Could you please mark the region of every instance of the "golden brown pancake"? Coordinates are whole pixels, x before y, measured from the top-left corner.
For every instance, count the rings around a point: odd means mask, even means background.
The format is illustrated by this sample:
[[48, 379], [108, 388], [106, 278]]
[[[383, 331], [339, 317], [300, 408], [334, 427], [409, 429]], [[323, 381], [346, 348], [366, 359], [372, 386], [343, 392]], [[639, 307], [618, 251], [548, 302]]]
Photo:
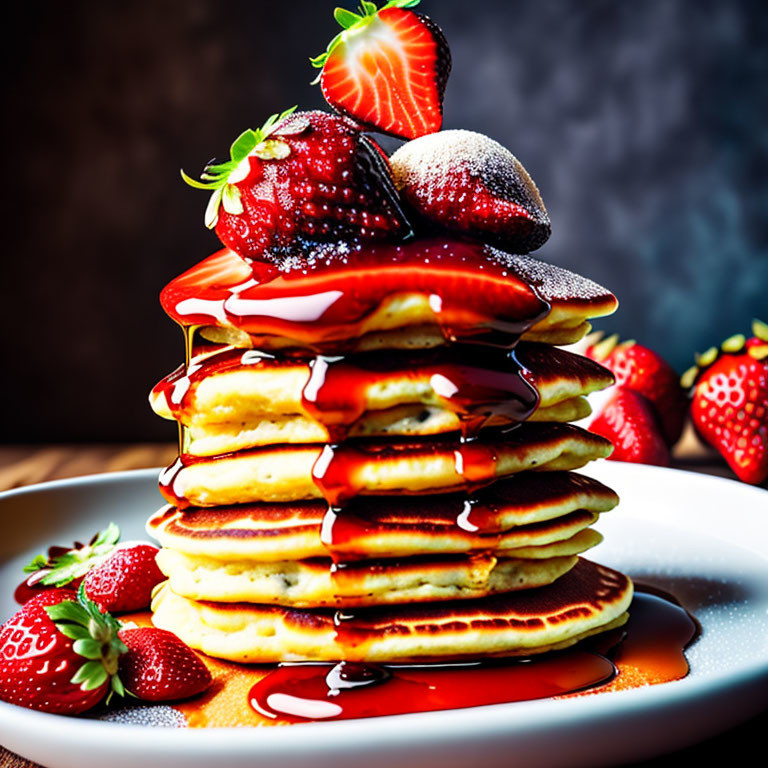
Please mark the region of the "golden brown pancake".
[[[608, 370], [587, 358], [541, 344], [521, 344], [515, 352], [519, 364], [499, 350], [484, 353], [488, 361], [469, 350], [447, 353], [439, 349], [416, 356], [392, 353], [330, 361], [320, 358], [282, 358], [230, 348], [202, 352], [189, 366], [178, 370], [156, 385], [150, 398], [154, 411], [166, 418], [176, 418], [189, 429], [186, 450], [193, 455], [211, 456], [269, 444], [329, 442], [339, 439], [330, 429], [342, 422], [348, 425], [348, 437], [421, 436], [460, 431], [463, 419], [487, 419], [486, 426], [498, 426], [528, 417], [537, 421], [570, 421], [586, 417], [590, 410], [584, 396], [610, 385], [614, 379]], [[467, 402], [473, 396], [478, 400], [468, 409]]]
[[164, 547], [156, 558], [174, 593], [194, 600], [275, 604], [307, 608], [332, 606], [348, 607], [478, 598], [497, 593], [544, 586], [560, 577], [576, 563], [576, 555], [601, 542], [599, 534], [587, 529], [566, 541], [539, 548], [528, 548], [521, 553], [536, 556], [517, 558], [515, 550], [506, 558], [487, 554], [469, 555], [433, 555], [398, 559], [362, 560], [336, 564], [326, 558], [269, 562], [249, 560], [219, 560], [187, 555]]
[[471, 600], [411, 604], [338, 611], [327, 609], [306, 610], [244, 603], [197, 602], [175, 595], [166, 583], [153, 598], [154, 624], [175, 633], [188, 645], [211, 656], [247, 663], [267, 663], [304, 660], [389, 662], [530, 655], [571, 645], [581, 639], [624, 622], [632, 594], [632, 582], [624, 575], [581, 558], [571, 570], [548, 586]]
[[213, 506], [260, 501], [291, 501], [324, 497], [334, 504], [359, 494], [374, 495], [397, 493], [436, 493], [463, 489], [487, 483], [497, 478], [531, 469], [568, 470], [582, 467], [590, 461], [611, 455], [611, 441], [570, 424], [525, 423], [508, 432], [491, 437], [485, 436], [468, 443], [453, 440], [422, 442], [347, 442], [340, 446], [282, 445], [203, 459], [191, 457], [177, 460], [161, 476], [161, 491], [167, 500], [176, 506]]
[[222, 507], [178, 509], [165, 506], [148, 521], [147, 531], [163, 545], [187, 554], [217, 559], [273, 561], [325, 557], [330, 550], [339, 558], [363, 557], [382, 558], [441, 553], [449, 554], [484, 552], [504, 555], [507, 551], [524, 547], [537, 547], [565, 539], [593, 524], [599, 513], [610, 511], [619, 501], [614, 492], [594, 479], [569, 472], [523, 472], [471, 493], [424, 496], [360, 497], [339, 512], [329, 511], [324, 500], [284, 503], [255, 503]]

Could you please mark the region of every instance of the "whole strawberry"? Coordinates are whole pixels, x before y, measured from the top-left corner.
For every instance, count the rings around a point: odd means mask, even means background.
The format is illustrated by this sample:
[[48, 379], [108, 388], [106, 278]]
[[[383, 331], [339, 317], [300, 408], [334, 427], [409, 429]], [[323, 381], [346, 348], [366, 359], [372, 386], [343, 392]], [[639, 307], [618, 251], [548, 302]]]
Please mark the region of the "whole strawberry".
[[658, 417], [664, 438], [668, 446], [674, 445], [681, 436], [687, 409], [687, 399], [680, 383], [678, 374], [660, 355], [652, 350], [631, 340], [619, 343], [619, 336], [615, 334], [586, 349], [586, 355], [605, 366], [614, 374], [617, 385], [626, 387], [642, 395], [650, 401]]
[[359, 14], [342, 8], [336, 8], [334, 16], [344, 30], [332, 39], [325, 52], [309, 61], [322, 71], [317, 78], [327, 102], [334, 108], [367, 128], [407, 139], [439, 131], [442, 121], [442, 100], [451, 67], [450, 51], [441, 29], [428, 17], [411, 10], [420, 0], [390, 0], [379, 10], [374, 2], [361, 2]]
[[390, 159], [396, 186], [403, 198], [417, 214], [431, 226], [471, 236], [493, 244], [513, 253], [526, 253], [539, 247], [550, 237], [550, 222], [538, 189], [519, 161], [501, 144], [481, 134], [464, 130], [449, 130], [416, 139], [401, 146]]
[[91, 568], [84, 578], [83, 583], [86, 594], [103, 610], [117, 613], [122, 612], [141, 610], [149, 607], [153, 588], [165, 578], [154, 560], [159, 550], [156, 546], [149, 544], [134, 544], [117, 548], [107, 559]]
[[267, 260], [279, 263], [284, 259], [304, 255], [323, 243], [344, 242], [351, 246], [364, 242], [402, 238], [411, 232], [402, 213], [385, 153], [348, 119], [320, 111], [300, 112], [289, 110], [280, 115], [272, 115], [261, 129], [246, 131], [232, 144], [230, 161], [206, 166], [199, 183], [182, 172], [183, 179], [193, 187], [212, 190], [205, 219], [207, 227], [214, 228], [223, 243], [244, 258]]
[[87, 596], [98, 604], [102, 611], [119, 612], [141, 610], [149, 607], [152, 589], [165, 578], [154, 561], [159, 548], [151, 544], [141, 542], [119, 544], [120, 530], [113, 522], [108, 527], [96, 535], [88, 545], [77, 544], [71, 549], [56, 547], [50, 548], [47, 555], [39, 555], [23, 569], [32, 574], [25, 583], [26, 589], [16, 591], [22, 602], [41, 588], [58, 587], [77, 587], [82, 581]]
[[145, 701], [163, 701], [187, 698], [199, 694], [210, 686], [212, 678], [208, 669], [195, 653], [174, 634], [166, 630], [151, 627], [147, 628], [124, 628], [118, 634], [129, 650], [120, 659], [120, 675], [126, 689], [132, 694]]
[[0, 699], [22, 706], [51, 713], [74, 714], [84, 712], [99, 703], [111, 690], [122, 695], [123, 689], [117, 674], [118, 656], [127, 650], [118, 636], [119, 624], [108, 614], [102, 614], [94, 603], [85, 598], [81, 588], [79, 593], [66, 589], [45, 590], [25, 603], [19, 611], [0, 628]]
[[719, 350], [713, 347], [698, 357], [698, 364], [683, 375], [683, 384], [692, 388], [691, 417], [698, 434], [719, 452], [742, 482], [760, 484], [768, 478], [768, 325], [756, 320], [753, 324], [754, 337], [748, 340], [742, 335], [733, 336], [724, 342]]
[[606, 401], [603, 408], [590, 424], [589, 430], [610, 440], [614, 445], [614, 450], [609, 458], [612, 460], [666, 466], [670, 465], [670, 454], [659, 428], [658, 421], [652, 405], [649, 400], [637, 392], [625, 386], [616, 386]]

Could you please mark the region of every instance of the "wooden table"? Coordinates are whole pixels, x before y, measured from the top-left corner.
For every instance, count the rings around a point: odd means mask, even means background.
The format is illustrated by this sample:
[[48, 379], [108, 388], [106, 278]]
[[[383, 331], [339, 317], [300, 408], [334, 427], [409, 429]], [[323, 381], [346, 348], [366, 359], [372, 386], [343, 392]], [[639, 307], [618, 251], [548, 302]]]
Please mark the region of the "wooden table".
[[[176, 455], [176, 444], [139, 444], [133, 445], [0, 446], [0, 491], [15, 487], [62, 478], [95, 473], [163, 466], [171, 462]], [[725, 765], [741, 757], [751, 759], [764, 753], [765, 732], [768, 727], [768, 712], [739, 727], [694, 747], [650, 761], [635, 764], [635, 768], [682, 768], [722, 760]], [[690, 435], [685, 436], [676, 453], [676, 467], [724, 476], [731, 476], [727, 468], [710, 453], [701, 449]], [[36, 765], [0, 747], [0, 768], [41, 768]]]

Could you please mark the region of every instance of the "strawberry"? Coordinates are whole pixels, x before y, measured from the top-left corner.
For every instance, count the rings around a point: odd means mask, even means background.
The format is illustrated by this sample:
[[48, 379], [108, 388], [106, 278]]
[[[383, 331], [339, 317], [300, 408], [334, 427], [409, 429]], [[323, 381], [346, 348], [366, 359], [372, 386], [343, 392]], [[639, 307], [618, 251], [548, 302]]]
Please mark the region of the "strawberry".
[[77, 542], [70, 548], [55, 546], [50, 547], [46, 554], [37, 555], [23, 570], [31, 575], [16, 591], [18, 602], [24, 602], [35, 595], [36, 590], [67, 585], [71, 589], [77, 587], [91, 567], [107, 558], [115, 549], [120, 537], [120, 530], [113, 522], [106, 529], [94, 535], [87, 545]]
[[592, 421], [589, 430], [612, 441], [614, 445], [614, 450], [610, 458], [612, 460], [666, 466], [670, 463], [669, 451], [660, 431], [658, 422], [652, 405], [649, 400], [639, 393], [625, 386], [617, 386], [609, 397], [600, 413]]
[[756, 320], [753, 324], [754, 336], [748, 340], [741, 334], [728, 338], [718, 351], [714, 346], [698, 357], [697, 364], [683, 375], [683, 386], [692, 387], [691, 417], [698, 434], [722, 455], [739, 479], [750, 484], [760, 484], [768, 478], [768, 325]]
[[78, 594], [69, 589], [52, 589], [41, 592], [25, 603], [19, 611], [0, 628], [0, 699], [22, 706], [53, 713], [72, 714], [84, 712], [99, 703], [111, 690], [121, 695], [125, 692], [117, 675], [118, 657], [127, 650], [118, 636], [119, 624], [108, 614], [102, 614], [94, 603], [86, 598], [81, 588]]
[[144, 701], [163, 701], [187, 698], [199, 694], [210, 686], [212, 678], [208, 669], [195, 653], [175, 635], [168, 631], [152, 627], [124, 629], [118, 634], [129, 650], [120, 659], [120, 674], [126, 690]]
[[396, 186], [403, 198], [420, 217], [430, 225], [478, 238], [514, 253], [526, 253], [539, 247], [548, 239], [551, 230], [548, 215], [536, 186], [519, 161], [502, 145], [481, 134], [463, 130], [450, 130], [423, 137], [404, 144], [389, 158]]
[[107, 528], [96, 535], [88, 545], [77, 544], [71, 549], [51, 547], [47, 555], [39, 555], [23, 569], [33, 575], [25, 583], [30, 589], [16, 591], [23, 597], [28, 597], [41, 587], [73, 587], [83, 583], [88, 597], [96, 602], [101, 610], [115, 612], [139, 610], [149, 607], [151, 591], [164, 577], [155, 562], [158, 547], [147, 543], [118, 544], [121, 531], [112, 522]]
[[668, 446], [674, 445], [681, 436], [687, 408], [687, 400], [680, 384], [678, 375], [672, 367], [654, 351], [631, 340], [619, 343], [619, 336], [615, 334], [589, 347], [585, 354], [608, 368], [615, 376], [617, 385], [626, 387], [646, 397], [651, 403], [658, 417], [664, 438]]
[[232, 144], [230, 161], [206, 166], [199, 183], [182, 172], [183, 179], [193, 187], [212, 190], [206, 216], [206, 225], [215, 230], [221, 241], [244, 258], [278, 262], [286, 257], [307, 255], [323, 243], [343, 242], [351, 246], [364, 242], [402, 238], [411, 232], [402, 213], [386, 156], [373, 140], [365, 136], [346, 118], [319, 111], [295, 113], [289, 110], [279, 115], [272, 115], [261, 129], [246, 131]]
[[313, 66], [322, 70], [315, 82], [319, 82], [325, 98], [329, 105], [369, 129], [408, 139], [439, 131], [442, 123], [442, 101], [451, 66], [450, 51], [442, 32], [430, 18], [409, 9], [418, 4], [419, 0], [391, 0], [379, 10], [373, 2], [361, 2], [360, 15], [338, 7], [333, 15], [344, 30], [333, 38], [324, 53], [310, 60]]
[[105, 560], [92, 568], [85, 576], [83, 582], [86, 594], [104, 611], [121, 612], [141, 610], [149, 607], [153, 588], [165, 578], [154, 560], [159, 550], [155, 545], [139, 543], [118, 548]]

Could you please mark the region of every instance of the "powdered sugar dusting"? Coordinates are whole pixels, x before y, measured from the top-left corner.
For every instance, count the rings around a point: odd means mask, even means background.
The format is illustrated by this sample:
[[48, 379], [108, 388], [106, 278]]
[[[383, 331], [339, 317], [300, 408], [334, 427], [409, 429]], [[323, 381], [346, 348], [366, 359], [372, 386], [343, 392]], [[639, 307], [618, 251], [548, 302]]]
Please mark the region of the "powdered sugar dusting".
[[586, 301], [614, 304], [616, 300], [611, 292], [597, 283], [573, 272], [526, 256], [512, 255], [487, 245], [497, 263], [503, 264], [533, 286], [544, 300], [549, 301], [553, 300]]
[[391, 156], [390, 161], [398, 190], [407, 186], [418, 187], [420, 196], [431, 204], [447, 193], [466, 193], [467, 180], [479, 178], [494, 195], [521, 204], [543, 221], [547, 219], [545, 208], [537, 187], [522, 165], [509, 150], [485, 135], [467, 130], [448, 130], [426, 135], [406, 143]]

